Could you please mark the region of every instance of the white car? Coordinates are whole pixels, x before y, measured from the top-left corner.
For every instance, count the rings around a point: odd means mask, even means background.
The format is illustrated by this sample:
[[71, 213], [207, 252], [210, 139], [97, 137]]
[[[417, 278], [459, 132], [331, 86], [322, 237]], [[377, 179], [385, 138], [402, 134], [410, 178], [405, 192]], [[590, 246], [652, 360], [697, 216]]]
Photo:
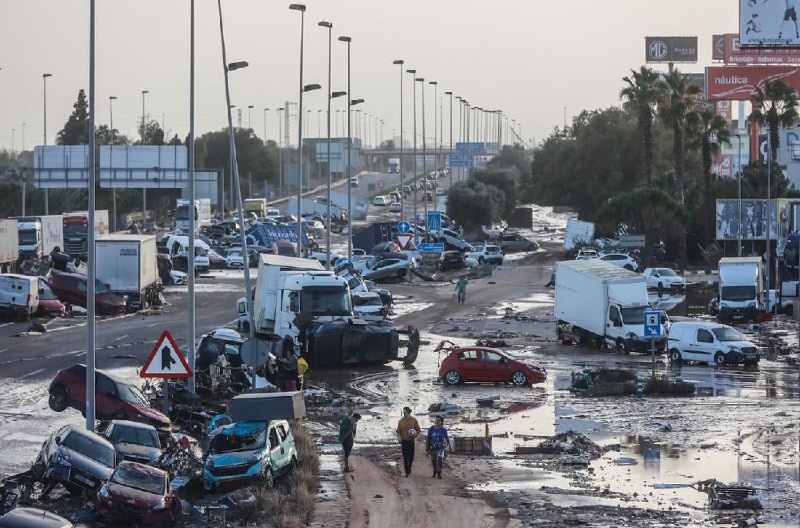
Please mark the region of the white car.
[[673, 322], [670, 328], [668, 339], [668, 350], [670, 361], [676, 364], [687, 361], [694, 361], [721, 366], [727, 364], [737, 364], [754, 365], [758, 363], [760, 356], [757, 345], [745, 340], [738, 330], [723, 324], [708, 322], [688, 322]]
[[371, 316], [383, 318], [387, 315], [387, 311], [383, 304], [383, 303], [379, 294], [374, 292], [352, 292], [353, 306], [355, 313], [360, 316]]
[[599, 256], [596, 250], [592, 248], [583, 248], [578, 250], [575, 260], [591, 260], [598, 259]]
[[475, 259], [480, 264], [486, 263], [493, 264], [502, 265], [504, 255], [498, 245], [479, 245], [477, 246], [472, 246], [471, 250], [465, 252], [465, 257]]
[[389, 211], [392, 212], [401, 212], [402, 210], [402, 205], [400, 201], [394, 201], [396, 202], [392, 202], [389, 206]]
[[388, 206], [390, 202], [390, 200], [387, 196], [379, 195], [373, 199], [373, 205], [378, 206]]
[[227, 253], [225, 258], [226, 262], [226, 267], [231, 268], [244, 268], [244, 261], [241, 249], [230, 249]]
[[503, 234], [507, 226], [504, 221], [501, 223], [494, 223], [489, 226], [482, 226], [482, 230], [485, 235], [490, 238], [500, 238]]
[[644, 275], [646, 282], [648, 288], [669, 289], [681, 289], [685, 288], [685, 281], [682, 276], [677, 275], [671, 268], [646, 268], [644, 271]]
[[268, 208], [265, 213], [265, 217], [269, 219], [276, 219], [282, 216], [280, 210], [276, 208]]
[[631, 271], [638, 271], [639, 266], [635, 259], [626, 254], [620, 253], [609, 253], [598, 258], [600, 260]]

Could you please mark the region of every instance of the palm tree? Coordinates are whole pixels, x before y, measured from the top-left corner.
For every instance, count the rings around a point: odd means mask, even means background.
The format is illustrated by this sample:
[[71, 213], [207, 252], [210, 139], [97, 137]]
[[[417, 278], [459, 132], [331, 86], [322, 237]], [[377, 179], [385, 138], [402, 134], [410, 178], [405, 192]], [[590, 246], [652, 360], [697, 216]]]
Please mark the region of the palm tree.
[[711, 187], [712, 179], [712, 156], [719, 153], [721, 145], [730, 145], [731, 136], [727, 121], [722, 117], [716, 114], [712, 108], [704, 106], [691, 116], [690, 121], [697, 123], [694, 129], [695, 135], [692, 147], [700, 147], [703, 170], [704, 196], [703, 194], [704, 227], [703, 235], [706, 245], [714, 239], [713, 230], [715, 211]]
[[700, 88], [690, 84], [688, 76], [675, 69], [666, 75], [659, 83], [661, 90], [661, 98], [658, 105], [658, 113], [664, 124], [673, 130], [673, 151], [672, 162], [675, 181], [675, 196], [678, 203], [684, 205], [684, 143], [687, 119], [693, 111], [695, 96], [700, 93]]
[[620, 98], [625, 98], [625, 105], [637, 114], [638, 122], [642, 138], [642, 157], [644, 176], [644, 186], [648, 187], [652, 186], [653, 176], [653, 135], [652, 131], [654, 111], [660, 96], [660, 89], [658, 83], [658, 73], [647, 67], [642, 66], [639, 71], [631, 70], [631, 77], [626, 76], [622, 79], [628, 86], [620, 90]]

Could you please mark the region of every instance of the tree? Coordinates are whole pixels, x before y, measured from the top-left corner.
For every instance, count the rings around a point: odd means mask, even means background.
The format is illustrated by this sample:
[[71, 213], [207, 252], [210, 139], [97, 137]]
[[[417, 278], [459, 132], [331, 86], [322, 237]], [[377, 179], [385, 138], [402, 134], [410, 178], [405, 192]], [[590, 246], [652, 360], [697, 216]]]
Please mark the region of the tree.
[[628, 86], [621, 90], [620, 97], [625, 99], [625, 105], [636, 113], [641, 135], [643, 174], [643, 185], [652, 187], [653, 177], [653, 124], [654, 110], [661, 93], [658, 83], [658, 74], [650, 68], [642, 66], [639, 71], [631, 70], [631, 77], [626, 76], [622, 79]]
[[85, 92], [82, 88], [79, 92], [77, 100], [73, 106], [74, 110], [68, 119], [62, 130], [58, 132], [56, 141], [58, 145], [83, 145], [88, 144], [88, 105]]
[[155, 120], [152, 120], [145, 122], [144, 133], [143, 135], [141, 122], [138, 128], [140, 139], [138, 143], [140, 145], [164, 145], [164, 132], [161, 128], [159, 122]]
[[488, 225], [500, 219], [504, 206], [504, 196], [502, 191], [491, 185], [486, 185], [479, 181], [472, 179], [467, 181], [455, 183], [450, 189], [448, 194], [447, 211], [448, 216], [460, 224], [469, 232], [478, 230], [481, 225]]
[[703, 238], [706, 245], [710, 243], [714, 238], [715, 206], [712, 191], [712, 156], [719, 153], [721, 145], [730, 145], [731, 136], [726, 120], [717, 114], [710, 107], [704, 107], [695, 113], [697, 119], [696, 136], [693, 147], [699, 145], [701, 153], [703, 172]]
[[658, 104], [658, 113], [663, 122], [672, 130], [673, 138], [672, 163], [675, 181], [675, 195], [679, 204], [684, 204], [684, 134], [689, 116], [693, 111], [695, 97], [700, 91], [699, 87], [690, 84], [688, 76], [675, 69], [668, 74], [659, 84], [660, 98]]
[[[96, 140], [98, 145], [111, 145], [112, 133], [108, 125], [103, 124], [96, 128]], [[120, 134], [118, 130], [114, 128], [113, 133], [113, 139], [114, 145], [127, 145], [131, 143], [127, 136]]]
[[531, 165], [532, 159], [531, 152], [525, 150], [520, 144], [516, 143], [513, 145], [506, 145], [501, 149], [500, 153], [492, 158], [487, 164], [487, 168], [501, 168], [516, 167], [519, 176], [528, 178], [531, 172]]
[[504, 195], [504, 206], [500, 217], [508, 219], [516, 207], [519, 188], [519, 174], [515, 166], [501, 168], [490, 168], [475, 170], [473, 173], [472, 178], [487, 185], [493, 186], [500, 190]]
[[627, 226], [627, 231], [632, 234], [644, 234], [646, 245], [643, 256], [644, 266], [649, 266], [651, 259], [653, 245], [676, 240], [684, 233], [685, 219], [681, 208], [675, 199], [668, 193], [661, 189], [649, 188], [640, 188], [630, 192], [619, 194], [603, 204], [598, 212], [596, 220], [601, 228], [610, 232], [617, 232], [620, 226]]

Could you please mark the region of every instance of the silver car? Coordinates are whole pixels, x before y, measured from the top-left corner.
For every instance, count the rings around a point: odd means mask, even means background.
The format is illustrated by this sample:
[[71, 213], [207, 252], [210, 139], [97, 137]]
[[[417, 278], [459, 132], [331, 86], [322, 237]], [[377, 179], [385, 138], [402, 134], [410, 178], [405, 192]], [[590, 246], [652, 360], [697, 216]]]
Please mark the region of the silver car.
[[396, 278], [403, 279], [408, 275], [414, 262], [407, 255], [400, 253], [387, 253], [380, 257], [375, 257], [364, 263], [359, 266], [363, 278], [367, 280], [378, 281], [386, 279]]
[[539, 247], [538, 243], [523, 236], [517, 233], [507, 233], [502, 235], [499, 242], [502, 252], [517, 251], [536, 251]]

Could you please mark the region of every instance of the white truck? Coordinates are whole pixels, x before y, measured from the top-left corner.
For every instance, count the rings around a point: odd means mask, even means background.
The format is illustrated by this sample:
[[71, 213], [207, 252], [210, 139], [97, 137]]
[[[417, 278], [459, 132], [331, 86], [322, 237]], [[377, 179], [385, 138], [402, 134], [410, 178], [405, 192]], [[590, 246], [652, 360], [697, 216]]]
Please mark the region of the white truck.
[[[62, 215], [63, 227], [64, 246], [62, 250], [73, 257], [85, 259], [87, 254], [88, 228], [88, 212], [84, 211], [78, 212], [67, 212]], [[109, 219], [107, 210], [95, 210], [94, 229], [96, 237], [109, 233]]]
[[[162, 238], [166, 248], [168, 255], [172, 261], [174, 267], [180, 271], [188, 271], [188, 263], [189, 237], [184, 235], [168, 234]], [[209, 246], [203, 240], [195, 238], [195, 256], [194, 260], [195, 270], [195, 274], [208, 273], [210, 266], [210, 261], [208, 255]]]
[[13, 271], [19, 257], [19, 243], [18, 224], [16, 219], [2, 219], [0, 222], [0, 273]]
[[56, 247], [64, 249], [63, 223], [62, 216], [57, 215], [43, 216], [17, 217], [19, 238], [19, 256], [32, 256], [36, 258], [40, 258], [45, 255], [49, 255]]
[[727, 257], [720, 259], [718, 264], [719, 276], [719, 309], [717, 319], [723, 322], [729, 322], [735, 320], [756, 320], [761, 312], [764, 311], [764, 285], [765, 281], [762, 261], [760, 257]]
[[108, 285], [111, 292], [121, 296], [126, 300], [126, 307], [129, 312], [147, 308], [157, 303], [158, 289], [157, 247], [155, 235], [142, 235], [112, 234], [97, 238], [96, 246], [97, 277], [99, 281]]
[[400, 171], [400, 159], [398, 158], [389, 158], [388, 161], [388, 173], [392, 174], [393, 173], [399, 173]]
[[267, 203], [267, 199], [263, 198], [253, 198], [249, 199], [245, 199], [243, 203], [243, 207], [245, 212], [251, 212], [256, 214], [259, 219], [264, 218], [266, 214], [268, 206]]
[[176, 212], [175, 214], [176, 222], [175, 228], [182, 233], [189, 233], [190, 214], [194, 209], [195, 220], [195, 230], [196, 234], [202, 227], [211, 226], [211, 201], [207, 198], [195, 199], [194, 208], [192, 208], [190, 200], [182, 199], [176, 199]]
[[[644, 337], [644, 312], [651, 310], [644, 277], [628, 270], [597, 260], [556, 262], [554, 314], [557, 320], [557, 337], [564, 344], [575, 343], [579, 345], [591, 344], [597, 347], [607, 346], [616, 348], [619, 352], [626, 353], [631, 351], [646, 352], [650, 351], [650, 339]], [[656, 339], [656, 351], [664, 351], [666, 346], [666, 315], [662, 313], [660, 338]]]

